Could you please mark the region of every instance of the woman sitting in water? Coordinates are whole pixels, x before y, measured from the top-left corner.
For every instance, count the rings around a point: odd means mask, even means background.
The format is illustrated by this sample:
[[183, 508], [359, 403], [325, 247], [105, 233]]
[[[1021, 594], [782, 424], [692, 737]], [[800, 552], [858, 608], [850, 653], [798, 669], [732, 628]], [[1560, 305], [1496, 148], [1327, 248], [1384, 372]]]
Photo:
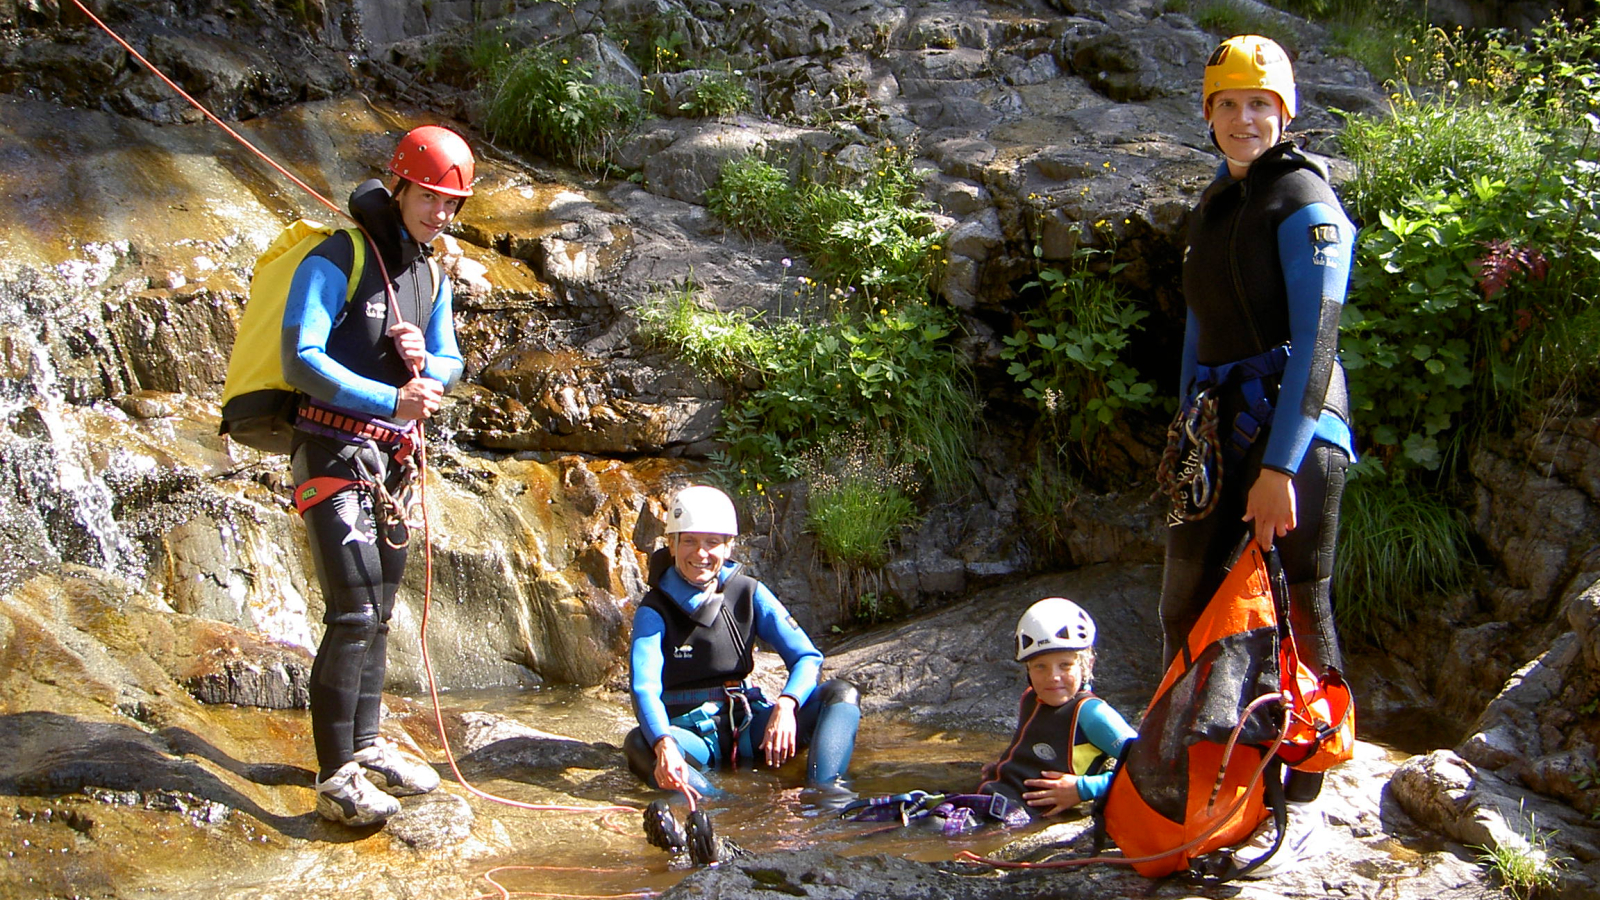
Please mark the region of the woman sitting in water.
[[[841, 680], [816, 683], [824, 657], [769, 589], [730, 559], [738, 529], [735, 508], [726, 493], [709, 486], [690, 486], [675, 495], [667, 513], [667, 545], [651, 556], [648, 579], [652, 589], [640, 600], [634, 619], [630, 659], [632, 699], [639, 725], [626, 736], [625, 749], [631, 770], [648, 785], [685, 793], [692, 810], [699, 797], [716, 792], [704, 773], [719, 768], [782, 766], [801, 749], [808, 748], [806, 779], [808, 786], [833, 786], [844, 778], [852, 755], [860, 715], [856, 688]], [[656, 800], [646, 812], [646, 834], [654, 844], [673, 851], [687, 847], [700, 856], [712, 851], [704, 815], [691, 816], [687, 835], [663, 800]], [[774, 647], [788, 668], [788, 680], [776, 701], [745, 681], [753, 670], [756, 638]]]

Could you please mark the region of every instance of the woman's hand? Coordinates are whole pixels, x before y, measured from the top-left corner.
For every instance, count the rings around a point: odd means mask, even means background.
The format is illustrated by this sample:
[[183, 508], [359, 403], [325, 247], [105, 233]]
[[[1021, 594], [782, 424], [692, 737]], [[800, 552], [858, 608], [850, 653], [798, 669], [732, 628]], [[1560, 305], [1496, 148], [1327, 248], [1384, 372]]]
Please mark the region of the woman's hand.
[[700, 796], [690, 783], [687, 763], [675, 741], [669, 736], [663, 736], [655, 745], [656, 764], [654, 773], [657, 785], [662, 789], [682, 792], [687, 799], [691, 810], [695, 808]]
[[767, 765], [776, 768], [795, 755], [797, 742], [797, 726], [795, 712], [797, 701], [787, 694], [779, 697], [770, 717], [760, 746], [764, 751]]
[[1036, 789], [1024, 793], [1023, 798], [1029, 806], [1037, 808], [1050, 807], [1040, 815], [1047, 816], [1055, 815], [1077, 805], [1081, 799], [1076, 786], [1078, 780], [1077, 776], [1053, 771], [1044, 771], [1039, 778], [1025, 779], [1024, 786]]
[[1296, 500], [1291, 475], [1275, 470], [1263, 468], [1249, 491], [1245, 513], [1241, 520], [1254, 523], [1256, 540], [1263, 551], [1270, 551], [1275, 538], [1283, 536], [1296, 527]]

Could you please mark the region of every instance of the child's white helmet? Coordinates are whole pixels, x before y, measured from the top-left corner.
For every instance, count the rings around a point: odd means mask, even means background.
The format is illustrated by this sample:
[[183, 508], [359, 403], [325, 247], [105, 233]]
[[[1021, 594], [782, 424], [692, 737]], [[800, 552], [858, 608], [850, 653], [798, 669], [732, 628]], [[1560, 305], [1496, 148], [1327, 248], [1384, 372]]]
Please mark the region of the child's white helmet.
[[1031, 606], [1020, 619], [1016, 628], [1016, 660], [1023, 661], [1041, 653], [1060, 650], [1081, 650], [1091, 648], [1095, 642], [1096, 630], [1092, 618], [1077, 604], [1064, 598], [1053, 597], [1040, 600]]
[[674, 498], [667, 511], [666, 534], [689, 532], [734, 536], [738, 535], [737, 516], [732, 500], [723, 491], [711, 486], [695, 485], [684, 488]]

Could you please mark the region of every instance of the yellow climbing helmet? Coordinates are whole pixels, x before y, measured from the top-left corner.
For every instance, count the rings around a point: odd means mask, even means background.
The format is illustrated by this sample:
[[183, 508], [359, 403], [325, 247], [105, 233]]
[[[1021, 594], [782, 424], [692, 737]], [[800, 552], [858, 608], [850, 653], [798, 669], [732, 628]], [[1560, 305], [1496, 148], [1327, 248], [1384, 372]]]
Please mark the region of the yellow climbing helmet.
[[1229, 38], [1218, 45], [1209, 58], [1204, 71], [1203, 94], [1203, 112], [1209, 112], [1211, 96], [1220, 91], [1231, 89], [1263, 89], [1277, 94], [1283, 103], [1286, 116], [1291, 119], [1297, 114], [1297, 95], [1292, 67], [1289, 58], [1281, 46], [1271, 39], [1257, 35], [1240, 35]]

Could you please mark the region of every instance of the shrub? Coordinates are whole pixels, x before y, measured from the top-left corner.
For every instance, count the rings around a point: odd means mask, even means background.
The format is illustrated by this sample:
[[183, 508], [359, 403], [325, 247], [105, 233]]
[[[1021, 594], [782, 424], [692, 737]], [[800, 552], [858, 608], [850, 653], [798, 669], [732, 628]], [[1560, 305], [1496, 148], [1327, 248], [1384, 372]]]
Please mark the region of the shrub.
[[868, 316], [842, 311], [830, 319], [785, 322], [772, 330], [772, 351], [763, 360], [760, 385], [727, 404], [720, 436], [729, 446], [723, 465], [749, 479], [772, 481], [798, 474], [797, 462], [804, 453], [837, 432], [882, 431], [896, 440], [905, 459], [918, 461], [939, 488], [951, 487], [965, 481], [977, 406], [966, 361], [950, 343], [956, 327], [954, 314], [944, 308], [925, 303], [908, 303], [900, 307], [885, 306]]
[[761, 361], [775, 352], [773, 332], [761, 329], [757, 316], [702, 308], [696, 301], [692, 282], [653, 298], [635, 311], [642, 337], [647, 341], [671, 350], [690, 367], [728, 383], [738, 384], [746, 374], [760, 371]]
[[539, 154], [592, 171], [606, 165], [612, 142], [638, 118], [637, 104], [614, 86], [593, 83], [593, 73], [567, 52], [546, 46], [528, 48], [504, 65], [486, 104], [484, 127], [492, 139], [503, 141], [517, 150]]
[[680, 111], [695, 117], [712, 117], [732, 115], [749, 110], [753, 104], [752, 96], [743, 78], [743, 71], [731, 70], [725, 73], [717, 72], [708, 73], [693, 84], [689, 89], [687, 98], [679, 106]]
[[754, 153], [730, 160], [723, 165], [718, 182], [707, 191], [707, 205], [712, 214], [748, 235], [776, 239], [783, 239], [793, 218], [794, 193], [788, 171]]
[[836, 567], [881, 567], [887, 560], [891, 544], [903, 528], [915, 521], [917, 509], [906, 493], [916, 485], [915, 473], [908, 463], [894, 461], [897, 455], [885, 439], [870, 440], [858, 434], [838, 435], [814, 448], [802, 457], [799, 468], [811, 488], [806, 529], [815, 535], [824, 554]]
[[719, 182], [708, 193], [708, 208], [722, 220], [748, 233], [783, 241], [808, 254], [821, 280], [860, 288], [881, 299], [925, 297], [936, 270], [939, 237], [918, 191], [922, 178], [912, 166], [910, 151], [887, 144], [877, 148], [874, 164], [851, 182], [795, 185], [783, 167], [753, 155], [725, 162]]
[[1434, 30], [1406, 60], [1419, 84], [1398, 85], [1391, 117], [1353, 117], [1343, 139], [1359, 174], [1348, 186], [1352, 209], [1365, 218], [1342, 325], [1342, 351], [1350, 376], [1357, 425], [1386, 464], [1454, 473], [1467, 440], [1483, 429], [1504, 427], [1523, 408], [1557, 391], [1586, 389], [1595, 382], [1600, 323], [1596, 300], [1600, 295], [1600, 159], [1599, 77], [1589, 53], [1600, 36], [1549, 25], [1523, 46], [1495, 39], [1479, 44]]
[[1023, 387], [1022, 394], [1035, 405], [1058, 453], [1074, 448], [1084, 462], [1092, 464], [1101, 460], [1101, 441], [1124, 428], [1126, 413], [1151, 406], [1157, 397], [1154, 383], [1142, 377], [1127, 359], [1133, 334], [1147, 315], [1111, 280], [1123, 266], [1111, 263], [1098, 273], [1091, 268], [1098, 258], [1111, 256], [1110, 252], [1080, 246], [1067, 272], [1052, 268], [1041, 270], [1038, 280], [1025, 287], [1045, 290], [1044, 301], [1024, 314], [1023, 323], [1014, 334], [1005, 337], [1001, 357], [1010, 362], [1007, 371]]

